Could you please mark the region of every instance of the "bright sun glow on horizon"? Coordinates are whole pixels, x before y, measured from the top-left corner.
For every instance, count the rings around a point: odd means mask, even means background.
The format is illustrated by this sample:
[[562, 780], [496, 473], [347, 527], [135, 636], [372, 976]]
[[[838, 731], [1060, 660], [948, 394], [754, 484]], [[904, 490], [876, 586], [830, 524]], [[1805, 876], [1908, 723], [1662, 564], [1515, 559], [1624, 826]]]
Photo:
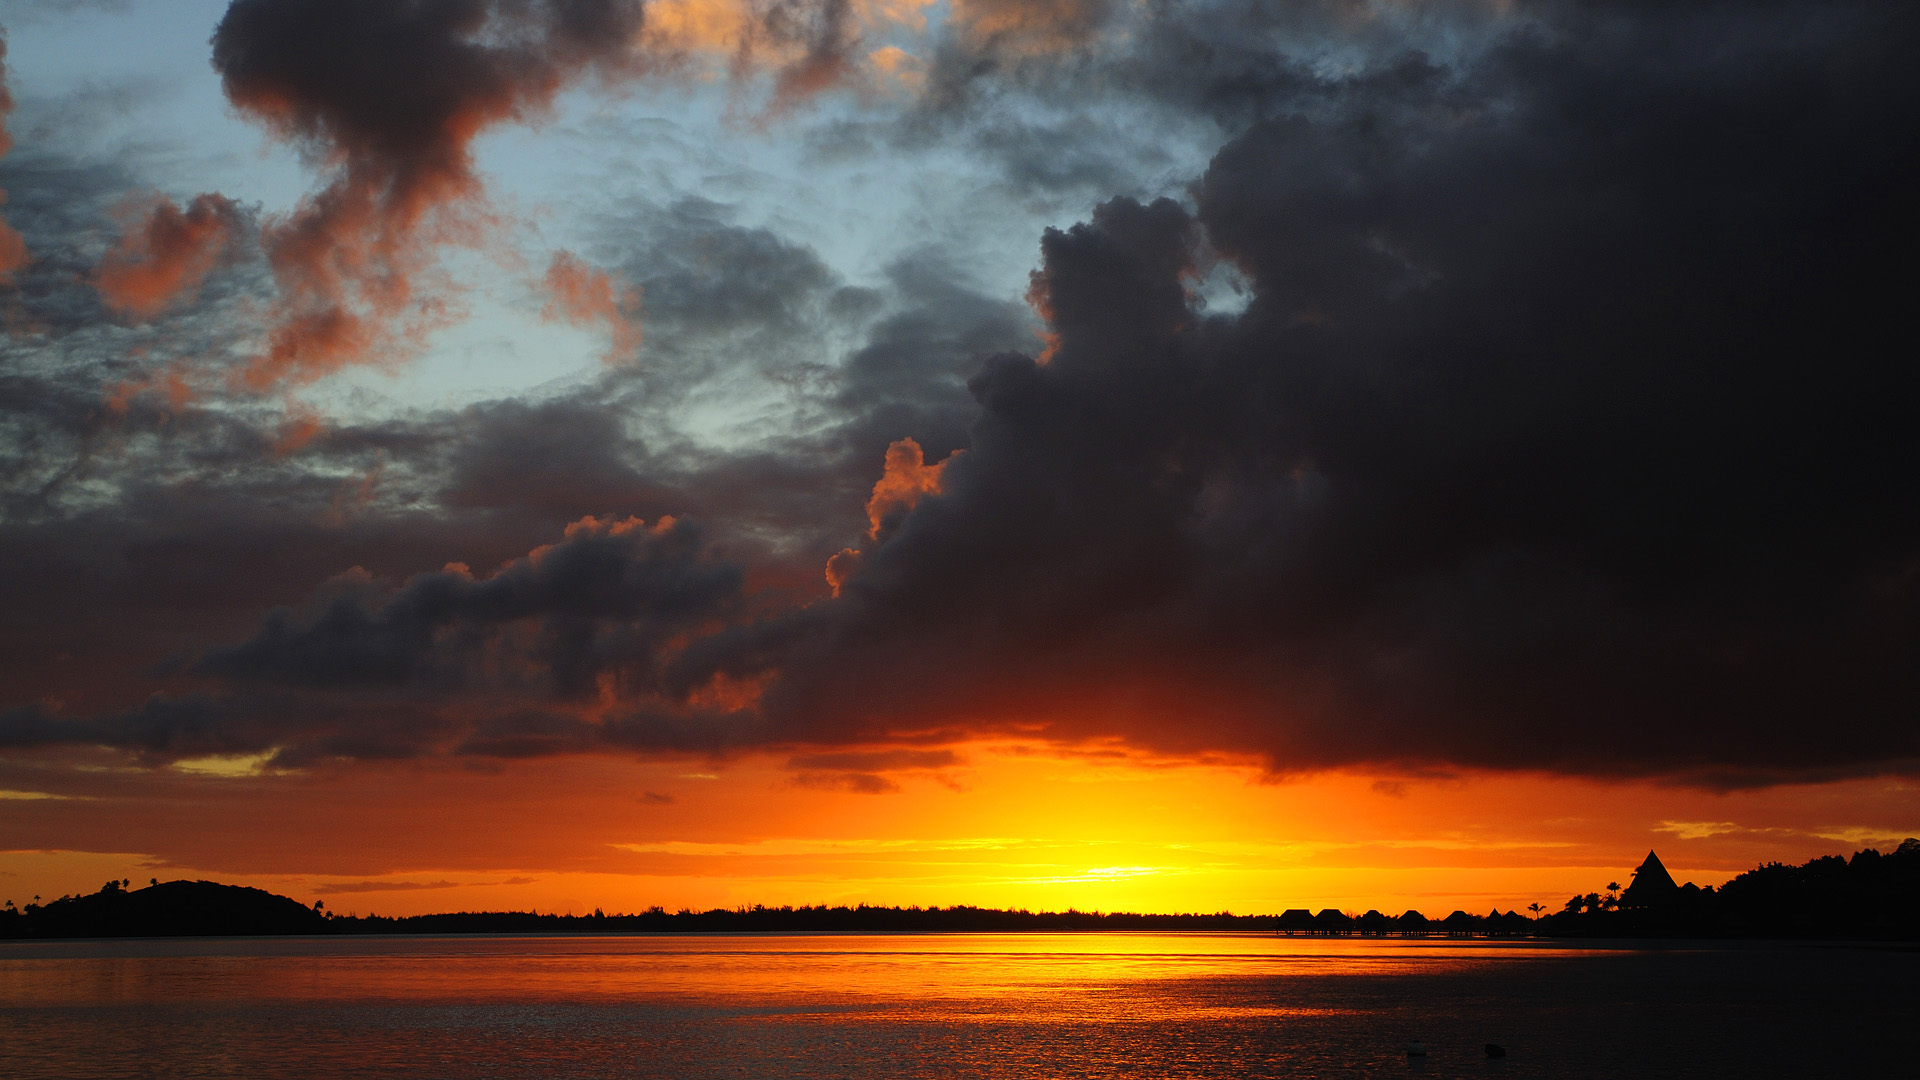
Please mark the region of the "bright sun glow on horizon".
[[[1445, 913], [1550, 906], [1622, 879], [1654, 847], [1680, 879], [1714, 885], [1761, 861], [1891, 847], [1915, 827], [1911, 784], [1887, 779], [1721, 795], [1656, 785], [1493, 774], [1411, 779], [1332, 773], [1276, 781], [1249, 762], [1196, 763], [1141, 755], [1113, 745], [1071, 749], [1003, 740], [954, 746], [950, 765], [886, 773], [879, 794], [854, 776], [795, 769], [797, 759], [764, 755], [719, 762], [626, 762], [587, 758], [521, 763], [494, 771], [429, 766], [260, 776], [256, 762], [217, 762], [181, 777], [170, 808], [135, 829], [106, 827], [91, 843], [71, 823], [112, 799], [60, 802], [67, 840], [42, 850], [0, 853], [0, 869], [17, 900], [96, 890], [103, 878], [204, 878], [260, 887], [345, 912], [403, 915], [457, 910], [624, 911], [800, 904], [955, 905], [1056, 910], [1271, 913], [1294, 907]], [[256, 815], [274, 815], [282, 829], [269, 841], [243, 826]], [[1812, 832], [1789, 823], [1842, 811], [1857, 815]], [[20, 816], [49, 803], [14, 801]]]

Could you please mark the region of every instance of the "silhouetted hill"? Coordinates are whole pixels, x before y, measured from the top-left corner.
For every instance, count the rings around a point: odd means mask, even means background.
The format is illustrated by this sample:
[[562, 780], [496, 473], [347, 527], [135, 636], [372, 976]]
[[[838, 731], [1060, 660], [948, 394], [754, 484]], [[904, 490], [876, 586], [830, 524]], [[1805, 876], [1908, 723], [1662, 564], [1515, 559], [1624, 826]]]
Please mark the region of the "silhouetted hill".
[[327, 919], [295, 900], [258, 889], [182, 879], [131, 891], [120, 882], [112, 882], [96, 894], [61, 898], [45, 905], [29, 905], [24, 911], [0, 917], [0, 938], [41, 938], [290, 935], [330, 933]]

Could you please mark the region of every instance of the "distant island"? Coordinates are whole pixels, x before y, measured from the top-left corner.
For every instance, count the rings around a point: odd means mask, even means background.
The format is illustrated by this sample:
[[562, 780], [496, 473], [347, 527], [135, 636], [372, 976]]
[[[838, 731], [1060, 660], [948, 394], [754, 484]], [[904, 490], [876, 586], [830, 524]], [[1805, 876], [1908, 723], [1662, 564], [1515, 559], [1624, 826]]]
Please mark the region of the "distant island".
[[136, 890], [125, 880], [108, 882], [98, 893], [0, 909], [0, 939], [295, 935], [844, 932], [1238, 931], [1325, 936], [1639, 938], [1734, 938], [1868, 940], [1920, 940], [1920, 839], [1909, 838], [1889, 855], [1867, 848], [1848, 857], [1828, 856], [1797, 866], [1768, 862], [1716, 888], [1677, 884], [1652, 851], [1625, 886], [1573, 897], [1556, 913], [1532, 904], [1529, 915], [1512, 911], [1473, 915], [1460, 910], [1436, 920], [1412, 910], [1396, 916], [1296, 909], [1273, 915], [1039, 912], [971, 907], [782, 906], [669, 912], [657, 907], [631, 914], [542, 914], [534, 912], [467, 912], [398, 917], [340, 915], [262, 890], [204, 881], [156, 881]]
[[155, 882], [143, 889], [129, 889], [127, 881], [109, 881], [97, 894], [62, 897], [44, 905], [30, 903], [18, 910], [10, 900], [0, 911], [0, 939], [112, 937], [235, 936], [325, 934], [334, 932], [333, 920], [291, 898], [256, 889], [204, 881]]

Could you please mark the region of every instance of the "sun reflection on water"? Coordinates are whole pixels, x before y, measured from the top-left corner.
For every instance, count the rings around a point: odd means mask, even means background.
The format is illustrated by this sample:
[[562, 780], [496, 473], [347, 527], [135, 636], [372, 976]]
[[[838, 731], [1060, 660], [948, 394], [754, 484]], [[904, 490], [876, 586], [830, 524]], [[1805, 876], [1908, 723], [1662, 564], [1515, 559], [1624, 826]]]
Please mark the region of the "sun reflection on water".
[[[916, 1015], [991, 1016], [1011, 1020], [1109, 1016], [1131, 996], [1153, 995], [1161, 1016], [1184, 1007], [1193, 1016], [1214, 1015], [1225, 1006], [1168, 995], [1166, 983], [1255, 976], [1280, 979], [1432, 973], [1500, 961], [1503, 950], [1411, 941], [1354, 942], [1231, 934], [1018, 934], [732, 935], [518, 938], [386, 938], [173, 942], [20, 944], [0, 952], [0, 1006], [243, 998], [259, 1002], [346, 998], [447, 1002], [647, 1000], [807, 1012], [814, 1009], [908, 1011]], [[1298, 1010], [1251, 1001], [1231, 1007], [1235, 1015], [1293, 1015]], [[1554, 950], [1527, 948], [1523, 955], [1536, 959]]]
[[1507, 1046], [1511, 1074], [1609, 1080], [1615, 1077], [1899, 1075], [1883, 1066], [1916, 1007], [1911, 956], [1882, 950], [1663, 944], [1657, 948], [1558, 948], [1537, 943], [1275, 938], [1254, 935], [1058, 933], [601, 937], [348, 938], [21, 942], [0, 944], [0, 1077], [232, 1077], [250, 1080], [355, 1080], [367, 1076], [506, 1080], [722, 1080], [1056, 1080], [1064, 1076], [1134, 1080], [1362, 1077], [1414, 1070], [1404, 1047], [1417, 1037], [1432, 1051], [1416, 1067], [1428, 1077], [1485, 1077], [1484, 1042]]

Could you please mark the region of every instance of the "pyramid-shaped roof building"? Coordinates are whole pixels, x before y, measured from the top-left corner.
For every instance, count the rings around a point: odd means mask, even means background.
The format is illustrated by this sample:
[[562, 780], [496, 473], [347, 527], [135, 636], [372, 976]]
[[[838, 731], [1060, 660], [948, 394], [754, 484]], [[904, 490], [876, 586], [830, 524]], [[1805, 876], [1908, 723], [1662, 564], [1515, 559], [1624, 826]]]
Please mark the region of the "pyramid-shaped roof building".
[[1633, 878], [1621, 896], [1620, 905], [1624, 908], [1642, 908], [1656, 906], [1668, 901], [1680, 892], [1680, 888], [1654, 852], [1650, 850], [1645, 860], [1633, 873]]

